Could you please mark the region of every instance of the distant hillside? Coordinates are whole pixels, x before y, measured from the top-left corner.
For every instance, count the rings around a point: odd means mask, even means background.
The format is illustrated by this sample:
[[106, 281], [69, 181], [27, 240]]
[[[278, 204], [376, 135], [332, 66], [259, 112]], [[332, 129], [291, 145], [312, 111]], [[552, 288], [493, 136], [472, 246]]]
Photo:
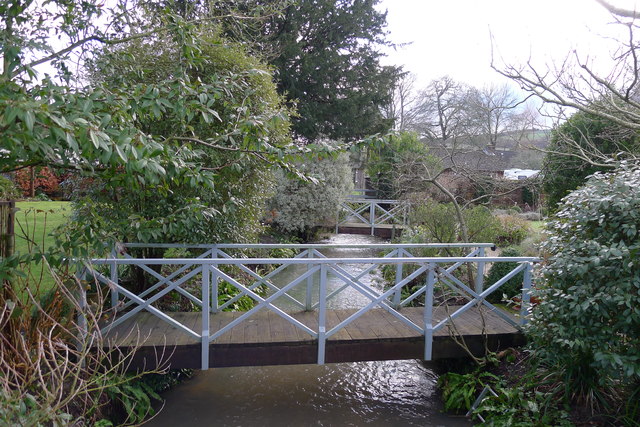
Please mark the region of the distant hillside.
[[[550, 130], [531, 129], [527, 130], [506, 132], [499, 136], [494, 153], [499, 154], [498, 158], [493, 158], [490, 152], [486, 152], [487, 144], [487, 139], [483, 136], [470, 138], [465, 141], [456, 140], [456, 157], [465, 156], [474, 156], [474, 153], [484, 151], [488, 158], [493, 161], [490, 167], [484, 164], [483, 169], [494, 170], [499, 166], [501, 170], [514, 168], [525, 169], [541, 169], [544, 153], [540, 151], [548, 146], [551, 133]], [[437, 141], [424, 141], [429, 145], [431, 150], [437, 157], [445, 159], [451, 156], [452, 147], [447, 144], [445, 148]]]

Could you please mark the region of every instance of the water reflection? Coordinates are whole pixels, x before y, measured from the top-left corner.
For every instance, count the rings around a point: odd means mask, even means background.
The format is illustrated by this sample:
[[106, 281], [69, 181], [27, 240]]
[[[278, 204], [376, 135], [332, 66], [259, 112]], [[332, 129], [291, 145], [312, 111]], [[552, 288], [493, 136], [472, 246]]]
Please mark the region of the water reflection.
[[[441, 414], [441, 404], [436, 394], [436, 373], [418, 361], [384, 361], [341, 364], [227, 368], [198, 372], [194, 378], [165, 394], [166, 404], [161, 413], [147, 425], [154, 426], [174, 426], [201, 423], [205, 425], [230, 426], [360, 426], [365, 424], [375, 426], [466, 426], [471, 425], [465, 419]], [[325, 244], [385, 243], [380, 238], [358, 235], [333, 235]], [[369, 300], [354, 290], [336, 300], [335, 305], [343, 308], [360, 306]], [[376, 255], [376, 251], [357, 249], [332, 249], [324, 254], [331, 257], [355, 257]], [[373, 286], [381, 286], [375, 274], [362, 279]], [[351, 275], [363, 265], [346, 266]], [[304, 300], [303, 296], [298, 294], [297, 299]]]

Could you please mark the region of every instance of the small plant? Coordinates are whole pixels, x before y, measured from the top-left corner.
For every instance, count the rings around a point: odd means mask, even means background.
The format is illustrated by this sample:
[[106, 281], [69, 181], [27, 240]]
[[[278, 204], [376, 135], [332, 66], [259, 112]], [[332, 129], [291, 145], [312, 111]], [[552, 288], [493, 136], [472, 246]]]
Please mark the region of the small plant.
[[0, 175], [0, 200], [13, 200], [21, 197], [20, 191], [18, 189], [12, 181]]
[[478, 395], [487, 385], [494, 386], [498, 383], [499, 378], [494, 374], [477, 369], [469, 374], [461, 374], [450, 372], [441, 375], [438, 380], [438, 386], [442, 391], [445, 410], [450, 411], [468, 411]]
[[514, 215], [501, 215], [497, 217], [500, 223], [500, 230], [496, 238], [496, 243], [512, 245], [516, 245], [526, 238], [530, 231], [530, 226], [527, 220], [518, 217]]
[[539, 392], [532, 392], [519, 387], [505, 388], [498, 384], [494, 390], [497, 396], [489, 395], [473, 413], [474, 418], [478, 419], [482, 417], [484, 426], [537, 427], [556, 427], [573, 426], [569, 419], [568, 413], [558, 409], [549, 401], [549, 395]]
[[125, 411], [125, 419], [123, 424], [138, 424], [144, 421], [148, 417], [154, 415], [155, 411], [152, 406], [152, 400], [161, 401], [162, 399], [153, 388], [140, 378], [134, 378], [114, 376], [110, 385], [106, 389], [106, 393], [110, 399], [121, 403]]

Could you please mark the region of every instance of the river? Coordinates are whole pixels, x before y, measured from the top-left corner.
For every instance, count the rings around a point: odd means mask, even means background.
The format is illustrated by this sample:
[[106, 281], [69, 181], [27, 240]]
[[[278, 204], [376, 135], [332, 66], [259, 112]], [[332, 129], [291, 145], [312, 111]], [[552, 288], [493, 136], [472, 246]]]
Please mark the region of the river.
[[[362, 426], [471, 426], [465, 418], [442, 414], [442, 406], [436, 389], [437, 375], [428, 365], [416, 360], [393, 361], [348, 363], [341, 364], [224, 368], [196, 372], [194, 377], [164, 394], [165, 404], [159, 414], [146, 425], [151, 426], [212, 425], [219, 426]], [[322, 242], [331, 244], [384, 243], [381, 239], [369, 236], [337, 234]], [[332, 305], [336, 308], [352, 308], [361, 306], [369, 300], [350, 288]], [[323, 253], [329, 257], [363, 257], [376, 255], [376, 250], [348, 249], [332, 249]], [[375, 287], [383, 286], [373, 273], [361, 280]], [[342, 266], [355, 274], [363, 266]]]

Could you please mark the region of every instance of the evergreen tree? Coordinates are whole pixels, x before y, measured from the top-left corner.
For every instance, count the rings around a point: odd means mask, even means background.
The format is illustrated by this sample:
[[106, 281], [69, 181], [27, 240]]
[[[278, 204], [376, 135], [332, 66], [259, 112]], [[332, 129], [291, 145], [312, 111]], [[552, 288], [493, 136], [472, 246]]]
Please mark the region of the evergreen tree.
[[399, 68], [380, 66], [381, 47], [390, 44], [385, 39], [386, 14], [375, 9], [378, 0], [303, 0], [297, 4], [289, 6], [280, 17], [273, 18], [271, 25], [266, 26], [268, 39], [274, 43], [278, 53], [272, 64], [276, 67], [279, 89], [291, 101], [296, 101], [299, 115], [293, 122], [293, 130], [297, 136], [309, 140], [324, 136], [334, 139], [352, 140], [390, 129], [392, 122], [382, 117], [381, 108], [390, 102], [391, 90], [399, 73]]

